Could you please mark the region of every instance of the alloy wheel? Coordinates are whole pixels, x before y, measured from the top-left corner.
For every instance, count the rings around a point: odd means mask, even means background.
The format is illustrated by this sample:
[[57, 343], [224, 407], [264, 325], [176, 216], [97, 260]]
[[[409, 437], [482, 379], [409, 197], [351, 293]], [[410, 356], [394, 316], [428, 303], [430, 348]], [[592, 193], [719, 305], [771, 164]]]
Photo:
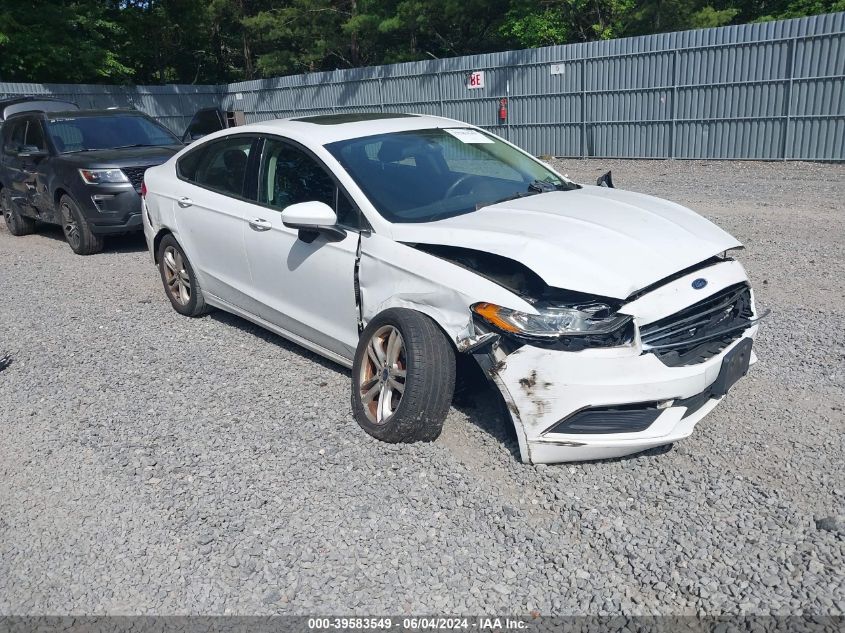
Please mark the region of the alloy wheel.
[[164, 250], [163, 259], [163, 266], [165, 281], [167, 289], [174, 301], [184, 306], [188, 304], [191, 298], [191, 286], [190, 277], [186, 268], [183, 256], [174, 246], [169, 246]]
[[398, 329], [389, 324], [377, 329], [367, 344], [365, 361], [361, 365], [360, 374], [358, 378], [360, 398], [367, 417], [372, 424], [382, 425], [387, 423], [399, 407], [405, 389], [406, 375], [406, 356], [403, 338]]
[[67, 204], [63, 204], [61, 208], [63, 220], [63, 230], [67, 241], [74, 250], [79, 249], [81, 244], [81, 235], [79, 226], [75, 216]]

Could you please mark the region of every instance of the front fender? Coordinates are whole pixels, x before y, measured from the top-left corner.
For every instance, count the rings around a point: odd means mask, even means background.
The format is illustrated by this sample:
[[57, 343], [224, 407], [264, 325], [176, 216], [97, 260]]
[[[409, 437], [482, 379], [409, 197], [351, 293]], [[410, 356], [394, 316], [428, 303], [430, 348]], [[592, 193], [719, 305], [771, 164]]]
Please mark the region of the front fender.
[[466, 268], [376, 234], [362, 236], [359, 276], [362, 319], [364, 326], [378, 313], [393, 307], [413, 309], [426, 314], [440, 326], [454, 343], [474, 333], [470, 308], [476, 302], [484, 301], [527, 312], [534, 312], [533, 307], [515, 294]]

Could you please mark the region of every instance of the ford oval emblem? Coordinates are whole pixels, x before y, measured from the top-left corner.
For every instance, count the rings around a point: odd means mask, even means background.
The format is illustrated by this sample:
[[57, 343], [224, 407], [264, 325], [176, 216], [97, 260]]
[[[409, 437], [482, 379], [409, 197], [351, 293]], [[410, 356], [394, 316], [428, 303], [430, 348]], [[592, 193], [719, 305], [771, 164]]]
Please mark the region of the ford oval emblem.
[[706, 279], [702, 278], [696, 278], [692, 283], [692, 288], [696, 289], [697, 290], [703, 289], [707, 284], [708, 283]]

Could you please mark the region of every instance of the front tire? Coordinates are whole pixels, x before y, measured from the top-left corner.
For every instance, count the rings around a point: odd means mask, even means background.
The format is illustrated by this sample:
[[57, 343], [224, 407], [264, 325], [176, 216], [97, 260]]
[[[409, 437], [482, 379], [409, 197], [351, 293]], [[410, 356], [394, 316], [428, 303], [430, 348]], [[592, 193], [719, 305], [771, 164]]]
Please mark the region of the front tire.
[[439, 436], [451, 403], [455, 381], [455, 352], [448, 339], [430, 318], [414, 310], [395, 308], [383, 312], [372, 319], [361, 335], [354, 361], [352, 375], [352, 410], [357, 423], [369, 434], [383, 441], [394, 443], [432, 441]]
[[7, 189], [4, 188], [0, 193], [0, 205], [8, 230], [14, 236], [22, 236], [34, 233], [36, 228], [36, 221], [32, 218], [21, 215], [19, 211], [12, 206], [10, 195]]
[[207, 313], [210, 309], [205, 302], [203, 294], [193, 269], [187, 257], [178, 242], [172, 234], [165, 235], [159, 245], [157, 257], [161, 276], [165, 292], [175, 310], [184, 316], [197, 317]]
[[94, 234], [89, 223], [73, 199], [67, 195], [62, 195], [59, 202], [59, 208], [62, 220], [62, 226], [66, 241], [75, 254], [82, 255], [88, 255], [98, 253], [103, 250], [104, 242], [102, 237]]

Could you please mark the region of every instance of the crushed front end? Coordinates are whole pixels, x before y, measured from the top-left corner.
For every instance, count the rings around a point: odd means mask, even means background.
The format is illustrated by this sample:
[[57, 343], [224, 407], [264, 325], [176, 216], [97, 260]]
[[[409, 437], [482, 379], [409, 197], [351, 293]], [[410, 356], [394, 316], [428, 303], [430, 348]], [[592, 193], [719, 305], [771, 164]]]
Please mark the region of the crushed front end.
[[476, 359], [502, 393], [518, 434], [522, 460], [531, 464], [602, 459], [626, 455], [686, 438], [756, 360], [751, 346], [758, 327], [753, 295], [744, 269], [737, 261], [716, 258], [634, 294], [584, 336], [536, 339], [509, 335], [507, 315], [493, 314], [489, 308], [475, 306], [477, 332], [495, 331], [501, 335], [498, 344], [473, 352]]

